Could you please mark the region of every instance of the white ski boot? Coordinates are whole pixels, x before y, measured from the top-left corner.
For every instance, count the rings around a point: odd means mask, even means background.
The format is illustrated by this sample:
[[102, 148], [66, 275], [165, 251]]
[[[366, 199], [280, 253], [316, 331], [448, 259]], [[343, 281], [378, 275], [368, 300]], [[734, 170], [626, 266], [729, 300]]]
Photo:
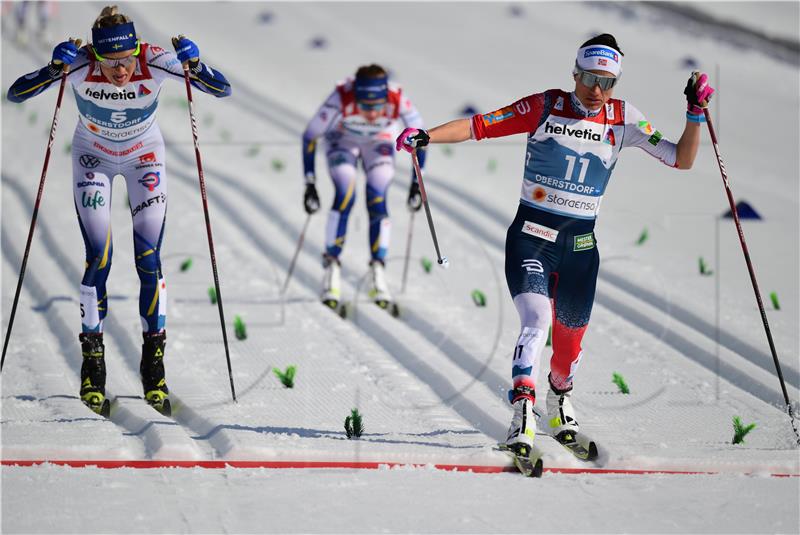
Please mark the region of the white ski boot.
[[551, 384], [546, 397], [546, 404], [549, 430], [554, 437], [561, 442], [571, 439], [579, 430], [579, 425], [576, 419], [575, 412], [571, 402], [571, 396], [572, 388], [561, 390], [556, 389], [552, 384], [548, 374], [548, 381]]
[[522, 453], [521, 449], [529, 451], [532, 447], [536, 431], [536, 419], [533, 409], [534, 403], [529, 397], [522, 397], [513, 403], [514, 411], [511, 424], [509, 428], [506, 443], [507, 448], [517, 453]]
[[368, 293], [377, 305], [384, 309], [390, 308], [392, 301], [392, 297], [386, 282], [384, 261], [375, 259], [370, 262], [372, 286]]
[[337, 309], [341, 298], [341, 267], [338, 258], [323, 254], [323, 265], [325, 269], [321, 299], [324, 304], [332, 309]]

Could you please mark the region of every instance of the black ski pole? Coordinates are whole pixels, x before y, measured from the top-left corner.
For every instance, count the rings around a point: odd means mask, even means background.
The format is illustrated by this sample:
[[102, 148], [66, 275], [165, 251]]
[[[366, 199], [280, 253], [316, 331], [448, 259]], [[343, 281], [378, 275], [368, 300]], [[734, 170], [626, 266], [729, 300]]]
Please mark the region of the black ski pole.
[[449, 268], [449, 260], [441, 255], [429, 206], [425, 187], [417, 155], [415, 150], [411, 153], [413, 165], [419, 182], [421, 196], [428, 223], [431, 233], [437, 257], [438, 264], [445, 268]]
[[401, 294], [405, 293], [409, 263], [413, 232], [414, 223], [415, 217], [414, 217], [416, 212], [412, 210], [410, 213], [409, 226], [407, 234], [407, 241], [405, 253], [403, 274], [402, 277]]
[[787, 410], [793, 430], [797, 438], [797, 444], [800, 445], [800, 433], [797, 428], [791, 403], [788, 394], [776, 349], [774, 344], [753, 266], [745, 240], [743, 231], [725, 167], [719, 151], [718, 143], [708, 108], [706, 106], [703, 110], [726, 192], [744, 256], [762, 320], [782, 391]]
[[305, 235], [311, 219], [312, 214], [308, 214], [299, 238], [285, 281], [281, 290], [281, 296], [284, 296], [289, 284], [300, 252], [303, 244]]
[[[61, 104], [68, 74], [70, 69], [69, 65], [64, 65], [62, 72], [54, 115], [52, 122], [36, 199], [34, 205], [25, 249], [22, 261], [8, 326], [0, 359], [0, 372], [2, 371], [13, 325], [30, 250], [44, 188], [52, 146], [55, 136]], [[82, 40], [78, 39], [75, 43], [76, 48], [80, 48]]]
[[[214, 247], [209, 213], [207, 195], [198, 141], [197, 127], [194, 112], [188, 62], [184, 62], [183, 67], [193, 139], [199, 178], [199, 183], [205, 219], [213, 275], [222, 330], [223, 340], [233, 402], [237, 402], [236, 397], [231, 364], [224, 314]], [[172, 38], [173, 46], [177, 45], [178, 38]]]

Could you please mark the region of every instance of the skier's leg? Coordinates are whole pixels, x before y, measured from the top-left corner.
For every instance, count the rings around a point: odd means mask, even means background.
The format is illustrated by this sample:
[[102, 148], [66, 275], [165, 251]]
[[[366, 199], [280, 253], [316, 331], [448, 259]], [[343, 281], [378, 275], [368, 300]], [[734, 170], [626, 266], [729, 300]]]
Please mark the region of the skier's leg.
[[[557, 436], [576, 432], [579, 428], [571, 398], [574, 377], [583, 356], [581, 342], [588, 326], [595, 294], [596, 281], [599, 265], [599, 256], [592, 237], [591, 248], [570, 251], [565, 254], [560, 267], [557, 284], [553, 291], [554, 309], [553, 316], [553, 355], [551, 359], [551, 371], [548, 377], [550, 385], [546, 401], [550, 431]], [[572, 439], [565, 435], [565, 440]]]
[[110, 215], [113, 170], [111, 166], [97, 155], [77, 137], [73, 141], [73, 197], [79, 224], [85, 247], [85, 270], [81, 281], [80, 299], [81, 332], [80, 337], [82, 357], [80, 397], [82, 401], [95, 412], [104, 413], [108, 405], [105, 399], [106, 368], [104, 358], [103, 321], [108, 311], [106, 283], [111, 266], [112, 246]]
[[162, 143], [152, 143], [133, 153], [123, 168], [130, 200], [133, 225], [135, 265], [140, 281], [139, 308], [143, 334], [143, 340], [140, 371], [145, 399], [159, 411], [169, 413], [168, 396], [169, 390], [166, 384], [164, 363], [167, 292], [160, 259], [167, 207], [167, 181], [164, 150]]
[[351, 151], [339, 148], [329, 151], [327, 155], [330, 175], [335, 187], [335, 195], [326, 226], [326, 253], [329, 257], [338, 258], [342, 251], [346, 237], [347, 225], [350, 212], [355, 201], [355, 190], [357, 174], [356, 169], [356, 157]]
[[367, 179], [366, 189], [369, 220], [369, 243], [371, 258], [370, 262], [372, 279], [371, 295], [378, 304], [385, 307], [391, 302], [392, 298], [385, 276], [385, 258], [387, 254], [390, 241], [391, 225], [387, 208], [387, 196], [394, 174], [394, 150], [390, 144], [382, 142], [372, 144], [364, 149], [363, 158], [363, 163]]
[[515, 346], [512, 364], [512, 380], [513, 388], [509, 393], [509, 399], [514, 407], [514, 414], [508, 434], [507, 443], [511, 448], [530, 446], [534, 440], [536, 426], [533, 408], [535, 401], [535, 391], [542, 350], [546, 342], [551, 314], [551, 306], [549, 296], [549, 281], [552, 267], [557, 259], [552, 243], [524, 232], [526, 210], [521, 208], [507, 233], [505, 263], [506, 278], [510, 293], [520, 316], [521, 330]]

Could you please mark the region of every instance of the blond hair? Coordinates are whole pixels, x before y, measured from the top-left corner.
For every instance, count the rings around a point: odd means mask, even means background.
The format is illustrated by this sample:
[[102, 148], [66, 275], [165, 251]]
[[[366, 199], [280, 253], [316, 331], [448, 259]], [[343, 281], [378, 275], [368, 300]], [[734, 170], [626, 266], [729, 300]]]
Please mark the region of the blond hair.
[[132, 22], [131, 18], [118, 12], [118, 5], [111, 5], [103, 8], [100, 14], [95, 21], [92, 28], [107, 28], [126, 23]]

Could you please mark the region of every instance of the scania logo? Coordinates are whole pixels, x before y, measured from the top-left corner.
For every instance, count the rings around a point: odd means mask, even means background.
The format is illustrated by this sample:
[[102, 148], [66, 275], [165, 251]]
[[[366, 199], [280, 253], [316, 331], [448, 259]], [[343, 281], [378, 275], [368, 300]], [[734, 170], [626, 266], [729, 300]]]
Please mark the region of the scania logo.
[[100, 159], [92, 155], [84, 154], [79, 157], [79, 161], [81, 165], [85, 168], [90, 168], [88, 169], [96, 168], [101, 163]]

